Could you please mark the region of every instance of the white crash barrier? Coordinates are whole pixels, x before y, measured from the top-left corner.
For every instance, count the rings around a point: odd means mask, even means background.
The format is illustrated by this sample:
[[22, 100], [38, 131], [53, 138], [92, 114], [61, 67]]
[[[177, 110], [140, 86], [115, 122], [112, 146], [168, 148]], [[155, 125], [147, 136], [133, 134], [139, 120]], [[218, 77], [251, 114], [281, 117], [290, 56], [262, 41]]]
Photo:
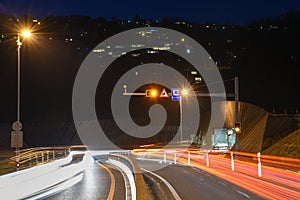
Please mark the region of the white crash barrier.
[[77, 152], [70, 152], [69, 156], [63, 159], [58, 160], [53, 162], [28, 169], [19, 171], [14, 173], [7, 174], [3, 176], [0, 176], [0, 195], [1, 199], [9, 200], [18, 199], [23, 199], [39, 193], [40, 192], [50, 187], [61, 183], [73, 177], [86, 169], [94, 161], [90, 154], [86, 153], [85, 154], [82, 161], [79, 163], [74, 164], [70, 164], [72, 157]]

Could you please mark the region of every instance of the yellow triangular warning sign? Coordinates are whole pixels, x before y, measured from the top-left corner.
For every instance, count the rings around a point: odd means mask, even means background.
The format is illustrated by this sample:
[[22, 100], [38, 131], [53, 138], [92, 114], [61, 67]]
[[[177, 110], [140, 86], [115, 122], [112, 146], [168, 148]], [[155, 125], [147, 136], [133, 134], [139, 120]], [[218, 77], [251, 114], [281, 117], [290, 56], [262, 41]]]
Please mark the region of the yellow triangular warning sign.
[[165, 89], [164, 87], [163, 89], [160, 96], [162, 98], [168, 98], [169, 96], [166, 90]]

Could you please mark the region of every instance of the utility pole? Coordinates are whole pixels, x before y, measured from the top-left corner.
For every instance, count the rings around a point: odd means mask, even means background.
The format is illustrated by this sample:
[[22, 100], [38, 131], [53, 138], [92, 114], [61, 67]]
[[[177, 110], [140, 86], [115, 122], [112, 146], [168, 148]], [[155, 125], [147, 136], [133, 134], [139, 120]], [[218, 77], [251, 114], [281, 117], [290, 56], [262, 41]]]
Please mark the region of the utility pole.
[[[238, 107], [239, 101], [239, 81], [238, 77], [235, 77], [234, 80], [235, 90], [234, 94], [235, 98], [235, 124], [239, 122], [240, 122], [239, 117], [239, 109], [238, 111], [239, 105]], [[235, 147], [235, 151], [238, 152], [239, 150], [239, 138], [240, 130], [238, 133], [235, 129], [236, 138]]]

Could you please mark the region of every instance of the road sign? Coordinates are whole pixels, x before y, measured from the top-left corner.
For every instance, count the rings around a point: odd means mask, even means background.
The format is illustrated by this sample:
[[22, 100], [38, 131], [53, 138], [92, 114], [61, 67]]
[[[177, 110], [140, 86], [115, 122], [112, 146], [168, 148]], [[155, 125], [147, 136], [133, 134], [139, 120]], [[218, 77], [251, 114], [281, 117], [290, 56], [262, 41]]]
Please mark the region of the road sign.
[[22, 123], [19, 121], [15, 121], [14, 123], [13, 121], [12, 128], [14, 131], [18, 131], [22, 130]]
[[11, 131], [11, 148], [22, 148], [23, 146], [23, 131]]
[[172, 100], [175, 101], [179, 101], [180, 99], [180, 89], [178, 88], [172, 88]]
[[151, 97], [151, 90], [146, 90], [145, 95], [147, 97]]
[[169, 96], [165, 88], [163, 88], [163, 89], [160, 96], [162, 98], [169, 98]]

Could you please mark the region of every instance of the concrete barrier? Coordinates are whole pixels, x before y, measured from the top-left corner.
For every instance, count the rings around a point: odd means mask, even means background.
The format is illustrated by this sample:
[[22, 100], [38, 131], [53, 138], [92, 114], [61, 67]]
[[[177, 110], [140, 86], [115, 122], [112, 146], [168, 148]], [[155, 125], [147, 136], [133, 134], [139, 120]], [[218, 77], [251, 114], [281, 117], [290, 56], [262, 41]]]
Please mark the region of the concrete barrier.
[[142, 172], [138, 164], [135, 159], [128, 155], [112, 154], [110, 154], [109, 157], [110, 159], [114, 159], [120, 161], [124, 164], [130, 169], [133, 174], [135, 180], [136, 190], [136, 199], [141, 200], [147, 200], [148, 198], [147, 191], [145, 183]]

